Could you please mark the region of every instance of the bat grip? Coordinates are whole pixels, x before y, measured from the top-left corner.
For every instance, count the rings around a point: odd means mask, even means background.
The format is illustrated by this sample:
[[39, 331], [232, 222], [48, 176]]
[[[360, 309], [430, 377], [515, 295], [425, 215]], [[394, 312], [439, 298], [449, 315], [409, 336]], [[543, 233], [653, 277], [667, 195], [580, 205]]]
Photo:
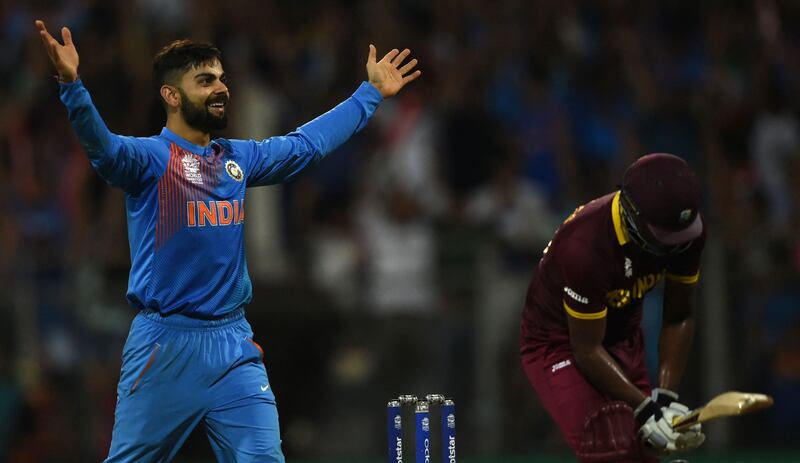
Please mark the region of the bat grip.
[[677, 416], [673, 419], [672, 426], [676, 431], [683, 431], [689, 428], [693, 425], [699, 421], [700, 410], [694, 410], [689, 413], [681, 416]]

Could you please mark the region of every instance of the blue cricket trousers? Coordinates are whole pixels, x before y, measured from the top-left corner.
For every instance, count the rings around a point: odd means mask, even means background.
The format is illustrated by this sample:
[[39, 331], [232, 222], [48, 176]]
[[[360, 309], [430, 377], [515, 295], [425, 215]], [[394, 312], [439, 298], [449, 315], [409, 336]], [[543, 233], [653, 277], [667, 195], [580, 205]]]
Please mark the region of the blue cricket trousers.
[[194, 428], [202, 422], [218, 462], [285, 462], [280, 445], [279, 423], [275, 399], [263, 362], [261, 349], [252, 339], [252, 330], [244, 315], [244, 309], [239, 309], [224, 317], [214, 320], [202, 320], [179, 315], [162, 316], [159, 312], [142, 311], [134, 319], [124, 348], [111, 447], [106, 463], [129, 462], [146, 463], [171, 461]]

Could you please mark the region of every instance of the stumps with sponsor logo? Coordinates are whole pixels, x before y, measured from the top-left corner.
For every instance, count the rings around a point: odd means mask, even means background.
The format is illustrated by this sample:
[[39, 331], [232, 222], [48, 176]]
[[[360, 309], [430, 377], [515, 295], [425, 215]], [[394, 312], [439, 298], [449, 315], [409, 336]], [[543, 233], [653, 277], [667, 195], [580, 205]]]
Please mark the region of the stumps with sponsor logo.
[[388, 463], [402, 463], [403, 459], [402, 436], [402, 406], [400, 401], [396, 400], [390, 400], [387, 404], [387, 418], [388, 440]]
[[456, 463], [455, 404], [453, 399], [447, 398], [441, 394], [428, 394], [422, 400], [413, 395], [402, 395], [397, 398], [387, 402], [388, 458], [388, 463], [403, 463], [403, 406], [413, 406], [415, 418], [415, 454], [417, 463], [429, 463], [433, 461], [432, 456], [433, 448], [431, 430], [431, 414], [433, 406], [438, 406], [441, 424], [440, 429], [440, 444], [442, 463]]
[[416, 461], [418, 463], [422, 462], [427, 463], [431, 463], [430, 417], [430, 405], [426, 400], [416, 401], [415, 408], [415, 419], [416, 425], [415, 429]]
[[445, 399], [442, 403], [440, 410], [441, 412], [441, 435], [442, 442], [441, 446], [442, 454], [442, 461], [448, 463], [456, 463], [456, 443], [455, 414], [455, 402], [451, 399]]

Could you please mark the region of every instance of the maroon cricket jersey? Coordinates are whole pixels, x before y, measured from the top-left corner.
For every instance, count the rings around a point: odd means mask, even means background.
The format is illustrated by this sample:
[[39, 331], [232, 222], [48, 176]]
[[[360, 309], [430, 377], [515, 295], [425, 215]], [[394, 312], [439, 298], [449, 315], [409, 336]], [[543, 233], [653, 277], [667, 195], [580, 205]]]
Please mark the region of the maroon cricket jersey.
[[545, 250], [537, 271], [528, 288], [522, 322], [522, 352], [526, 353], [544, 346], [557, 347], [569, 344], [567, 317], [582, 319], [607, 318], [604, 345], [609, 346], [634, 336], [638, 331], [642, 316], [643, 296], [664, 278], [690, 284], [698, 281], [700, 257], [705, 243], [705, 232], [683, 253], [659, 257], [643, 251], [629, 239], [622, 217], [618, 191], [594, 200], [578, 208], [559, 228]]

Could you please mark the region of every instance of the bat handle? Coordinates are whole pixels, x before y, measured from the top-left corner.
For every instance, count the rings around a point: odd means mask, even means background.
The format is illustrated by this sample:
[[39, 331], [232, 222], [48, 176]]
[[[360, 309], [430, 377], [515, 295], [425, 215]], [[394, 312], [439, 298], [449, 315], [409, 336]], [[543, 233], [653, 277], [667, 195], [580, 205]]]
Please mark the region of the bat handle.
[[699, 421], [700, 410], [694, 410], [689, 413], [685, 415], [673, 417], [672, 426], [676, 431], [683, 431], [687, 429]]

